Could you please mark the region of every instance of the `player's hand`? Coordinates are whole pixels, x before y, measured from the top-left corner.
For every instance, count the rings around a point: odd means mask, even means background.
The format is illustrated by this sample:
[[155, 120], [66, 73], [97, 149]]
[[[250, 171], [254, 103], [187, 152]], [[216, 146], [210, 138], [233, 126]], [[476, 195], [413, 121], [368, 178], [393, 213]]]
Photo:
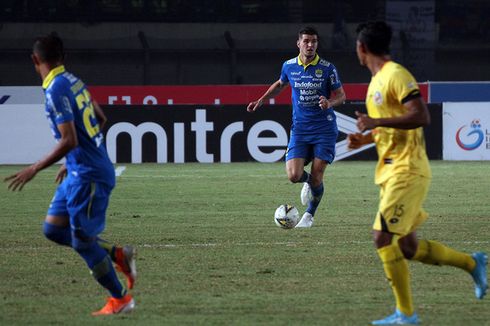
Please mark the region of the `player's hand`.
[[263, 102], [262, 100], [258, 100], [256, 101], [250, 102], [248, 106], [247, 107], [247, 111], [249, 112], [253, 112], [257, 110], [261, 105], [262, 107]]
[[371, 118], [366, 114], [361, 113], [357, 111], [355, 111], [355, 113], [357, 117], [357, 125], [358, 129], [362, 132], [376, 128], [376, 120], [372, 118]]
[[348, 134], [347, 139], [348, 141], [348, 145], [347, 145], [349, 149], [357, 149], [363, 146], [364, 144], [363, 139], [364, 141], [364, 135], [361, 133], [356, 133], [352, 134]]
[[64, 179], [66, 177], [67, 173], [66, 165], [64, 164], [62, 164], [59, 169], [56, 176], [55, 181], [56, 183], [61, 184], [61, 183]]
[[32, 179], [33, 179], [37, 172], [34, 166], [32, 165], [15, 174], [8, 177], [4, 179], [4, 183], [10, 181], [10, 184], [8, 185], [8, 189], [14, 191], [18, 190], [21, 191], [24, 185]]
[[331, 107], [331, 105], [328, 99], [324, 96], [320, 96], [319, 105], [322, 110], [329, 109], [327, 108]]

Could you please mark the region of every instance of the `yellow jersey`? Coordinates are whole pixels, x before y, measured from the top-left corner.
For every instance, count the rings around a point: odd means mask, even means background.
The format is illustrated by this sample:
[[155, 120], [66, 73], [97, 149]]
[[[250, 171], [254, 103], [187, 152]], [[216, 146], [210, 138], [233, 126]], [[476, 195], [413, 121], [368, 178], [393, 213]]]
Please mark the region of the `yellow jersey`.
[[[375, 173], [375, 184], [382, 184], [393, 175], [402, 173], [415, 174], [431, 178], [431, 172], [425, 148], [423, 128], [409, 129], [402, 129], [382, 127], [376, 127], [372, 132], [379, 159], [377, 165]], [[404, 66], [388, 60], [383, 66], [372, 78], [367, 91], [366, 104], [368, 115], [373, 118], [389, 118], [403, 115], [408, 112], [403, 103], [412, 96], [420, 93], [416, 80]]]

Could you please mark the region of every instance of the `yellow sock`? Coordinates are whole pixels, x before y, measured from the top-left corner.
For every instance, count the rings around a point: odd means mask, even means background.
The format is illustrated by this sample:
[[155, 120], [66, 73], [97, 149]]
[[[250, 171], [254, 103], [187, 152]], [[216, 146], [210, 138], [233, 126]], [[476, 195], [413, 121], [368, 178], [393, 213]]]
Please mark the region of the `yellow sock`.
[[412, 259], [426, 264], [439, 265], [448, 265], [460, 268], [470, 273], [474, 269], [476, 264], [471, 255], [454, 250], [438, 242], [430, 240], [419, 240], [417, 251]]
[[395, 297], [397, 309], [407, 316], [411, 316], [414, 312], [412, 298], [410, 283], [410, 276], [407, 262], [404, 257], [397, 243], [391, 245], [383, 247], [377, 250], [379, 256], [383, 264], [386, 276], [392, 288]]

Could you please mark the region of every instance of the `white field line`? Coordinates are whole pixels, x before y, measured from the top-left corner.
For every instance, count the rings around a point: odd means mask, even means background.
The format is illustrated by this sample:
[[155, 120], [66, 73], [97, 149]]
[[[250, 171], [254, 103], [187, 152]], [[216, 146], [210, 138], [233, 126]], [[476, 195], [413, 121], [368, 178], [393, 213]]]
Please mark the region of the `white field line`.
[[[350, 244], [353, 245], [364, 245], [368, 244], [370, 245], [374, 242], [370, 241], [359, 241], [354, 240], [350, 241], [320, 241], [311, 243], [299, 242], [241, 242], [233, 243], [235, 242], [215, 243], [204, 243], [182, 244], [144, 244], [140, 247], [153, 249], [168, 248], [183, 248], [187, 247], [192, 248], [223, 247], [242, 246], [255, 246], [259, 247], [264, 246], [288, 246], [292, 247], [301, 246], [309, 246], [313, 245], [316, 246], [337, 245], [341, 244], [346, 245]], [[450, 244], [490, 244], [490, 241], [454, 241], [450, 242], [444, 242]]]
[[[159, 243], [136, 245], [136, 247], [152, 249], [161, 249], [200, 248], [220, 248], [243, 247], [243, 246], [250, 247], [260, 247], [283, 246], [293, 247], [302, 246], [336, 246], [340, 244], [345, 245], [371, 245], [373, 241], [360, 241], [353, 240], [349, 241], [321, 241], [309, 243], [303, 242], [234, 242], [212, 243], [199, 243], [181, 244]], [[49, 243], [45, 246], [39, 246], [35, 247], [31, 246], [17, 246], [14, 248], [4, 248], [0, 247], [0, 251], [6, 251], [11, 252], [18, 251], [42, 249], [48, 249], [54, 247]], [[490, 241], [448, 241], [444, 244], [452, 245], [456, 244], [473, 245], [486, 245], [490, 244]]]
[[[178, 173], [174, 175], [161, 175], [157, 174], [149, 175], [125, 175], [125, 178], [156, 178], [177, 179], [183, 178], [204, 179], [229, 179], [231, 175], [206, 175], [186, 174], [182, 174]], [[287, 180], [287, 176], [285, 175], [243, 175], [237, 174], [232, 176], [235, 177], [266, 178], [268, 179], [273, 178], [279, 178]]]
[[[265, 246], [285, 246], [294, 247], [304, 245], [311, 245], [303, 242], [226, 242], [222, 243], [204, 243], [182, 244], [144, 244], [140, 247], [153, 249], [168, 248], [183, 248], [187, 247], [194, 248], [221, 247], [246, 246], [256, 246], [260, 247]], [[330, 244], [338, 244], [342, 243], [347, 244], [371, 244], [371, 241], [360, 241], [328, 242], [321, 241], [317, 242], [311, 243], [312, 245], [319, 246]]]

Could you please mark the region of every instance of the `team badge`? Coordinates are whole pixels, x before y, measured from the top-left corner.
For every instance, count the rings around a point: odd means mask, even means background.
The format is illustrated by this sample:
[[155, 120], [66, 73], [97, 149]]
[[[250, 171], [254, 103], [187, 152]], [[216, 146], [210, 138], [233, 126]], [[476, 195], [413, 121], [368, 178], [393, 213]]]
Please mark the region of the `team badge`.
[[323, 74], [323, 70], [321, 69], [316, 69], [315, 71], [315, 75], [317, 78], [321, 78]]

